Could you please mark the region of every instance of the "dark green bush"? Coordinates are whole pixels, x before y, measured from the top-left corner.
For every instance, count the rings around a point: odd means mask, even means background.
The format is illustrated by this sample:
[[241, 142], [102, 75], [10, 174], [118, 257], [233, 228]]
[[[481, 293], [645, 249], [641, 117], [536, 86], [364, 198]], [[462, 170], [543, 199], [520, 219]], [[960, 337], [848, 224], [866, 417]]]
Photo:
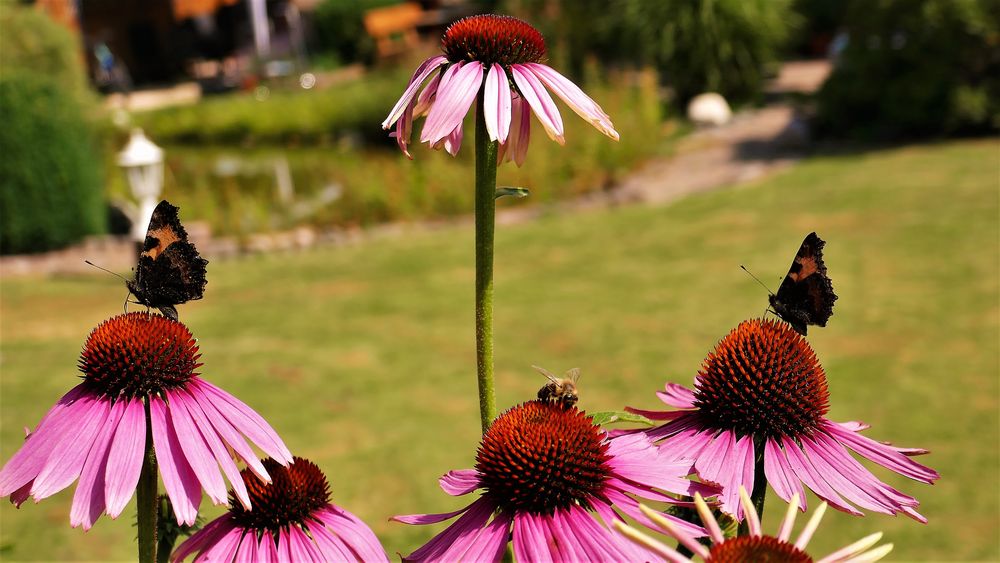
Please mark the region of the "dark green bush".
[[46, 76], [62, 84], [64, 88], [77, 92], [86, 91], [86, 75], [77, 40], [71, 33], [53, 21], [41, 11], [32, 8], [12, 6], [7, 3], [0, 11], [0, 74], [19, 69]]
[[1000, 4], [995, 0], [858, 0], [850, 3], [846, 24], [849, 40], [832, 74], [818, 94], [817, 131], [830, 135], [882, 140], [995, 131], [1000, 125]]
[[653, 65], [659, 72], [661, 80], [674, 90], [676, 102], [680, 108], [692, 97], [705, 91], [716, 91], [737, 104], [758, 98], [766, 69], [776, 58], [796, 20], [788, 0], [559, 0], [557, 18], [547, 17], [554, 3], [546, 0], [521, 0], [509, 3], [514, 12], [533, 22], [544, 22], [542, 29], [551, 47], [564, 47], [556, 56], [566, 59], [570, 72], [577, 72], [585, 58], [592, 56], [609, 63]]
[[62, 84], [44, 75], [4, 69], [0, 79], [0, 115], [3, 125], [0, 129], [0, 169], [0, 254], [46, 251], [68, 245], [86, 235], [102, 232], [105, 226], [105, 214], [100, 171], [102, 163], [94, 145], [91, 127], [82, 114], [80, 103]]
[[366, 33], [363, 23], [363, 15], [368, 9], [399, 3], [399, 0], [325, 0], [318, 4], [311, 18], [312, 23], [313, 47], [316, 52], [332, 56], [339, 64], [348, 64], [357, 62], [368, 63], [372, 60], [375, 48], [373, 40]]

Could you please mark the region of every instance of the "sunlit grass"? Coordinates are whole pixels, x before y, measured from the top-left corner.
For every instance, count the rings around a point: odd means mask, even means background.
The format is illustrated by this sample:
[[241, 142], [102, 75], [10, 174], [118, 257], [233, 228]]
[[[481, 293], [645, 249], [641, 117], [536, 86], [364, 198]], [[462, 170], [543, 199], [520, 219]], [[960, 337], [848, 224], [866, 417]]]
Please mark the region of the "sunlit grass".
[[[829, 513], [810, 550], [821, 555], [875, 530], [883, 530], [897, 560], [993, 560], [998, 558], [998, 297], [998, 155], [996, 142], [958, 142], [814, 159], [759, 184], [693, 197], [666, 208], [628, 208], [548, 218], [498, 230], [496, 304], [498, 404], [503, 408], [531, 397], [543, 381], [529, 366], [535, 363], [556, 372], [582, 367], [580, 407], [593, 411], [629, 406], [659, 408], [654, 392], [668, 379], [689, 385], [703, 357], [739, 320], [763, 312], [767, 294], [737, 268], [742, 263], [776, 286], [803, 235], [814, 229], [827, 241], [826, 258], [839, 300], [828, 328], [811, 330], [809, 337], [830, 379], [832, 419], [868, 421], [872, 438], [933, 450], [923, 460], [943, 475], [933, 488], [898, 478], [877, 467], [875, 473], [919, 501], [929, 524], [874, 514], [861, 518]], [[392, 514], [449, 511], [465, 504], [437, 489], [436, 478], [451, 468], [472, 467], [478, 432], [472, 316], [472, 229], [456, 227], [346, 247], [211, 263], [206, 298], [179, 311], [202, 345], [205, 377], [245, 400], [275, 426], [295, 454], [314, 459], [330, 478], [334, 501], [364, 517], [392, 554], [408, 552], [441, 527], [412, 527], [386, 522]], [[124, 289], [113, 277], [96, 277], [0, 282], [2, 353], [0, 459], [7, 461], [21, 442], [23, 425], [33, 425], [76, 380], [75, 361], [89, 328], [120, 310]], [[116, 523], [103, 518], [88, 535], [67, 526], [72, 489], [36, 505], [0, 508], [0, 548], [4, 559], [135, 559], [130, 508]], [[771, 503], [764, 516], [764, 528], [773, 531], [781, 507]]]

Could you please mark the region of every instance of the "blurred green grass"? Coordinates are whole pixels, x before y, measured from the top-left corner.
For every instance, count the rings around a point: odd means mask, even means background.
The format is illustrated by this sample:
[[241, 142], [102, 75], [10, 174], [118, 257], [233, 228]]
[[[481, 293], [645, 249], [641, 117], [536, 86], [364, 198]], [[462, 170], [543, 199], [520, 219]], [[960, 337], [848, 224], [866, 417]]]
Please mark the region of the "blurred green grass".
[[[767, 294], [737, 268], [742, 263], [776, 286], [803, 235], [813, 229], [828, 241], [826, 259], [839, 300], [828, 328], [811, 330], [809, 338], [829, 376], [832, 420], [862, 420], [873, 425], [869, 437], [932, 450], [923, 460], [943, 475], [934, 487], [913, 483], [875, 467], [877, 476], [919, 499], [930, 524], [873, 514], [861, 519], [830, 511], [809, 549], [820, 556], [878, 529], [896, 546], [891, 560], [996, 560], [998, 551], [998, 295], [998, 148], [995, 141], [964, 141], [813, 158], [781, 175], [748, 186], [691, 197], [668, 207], [636, 207], [546, 217], [531, 223], [497, 229], [496, 330], [498, 404], [503, 408], [532, 397], [543, 381], [529, 366], [536, 363], [557, 372], [581, 366], [581, 407], [591, 411], [662, 406], [653, 394], [667, 380], [689, 384], [706, 352], [740, 320], [763, 312]], [[443, 526], [412, 527], [386, 522], [392, 514], [451, 511], [468, 501], [449, 497], [437, 488], [436, 478], [451, 468], [472, 467], [478, 435], [472, 316], [472, 232], [467, 226], [340, 247], [211, 263], [205, 300], [181, 307], [181, 316], [201, 342], [205, 377], [246, 401], [272, 423], [295, 454], [314, 459], [329, 477], [335, 502], [364, 517], [391, 553], [407, 553]], [[22, 441], [24, 424], [33, 426], [56, 399], [77, 381], [74, 364], [88, 330], [119, 309], [125, 290], [117, 280], [100, 276], [0, 281], [2, 376], [0, 380], [0, 459], [8, 460]], [[135, 559], [131, 508], [116, 522], [104, 518], [87, 534], [67, 526], [72, 488], [39, 504], [0, 508], [0, 555], [4, 559]], [[768, 506], [764, 528], [774, 531], [781, 506]]]

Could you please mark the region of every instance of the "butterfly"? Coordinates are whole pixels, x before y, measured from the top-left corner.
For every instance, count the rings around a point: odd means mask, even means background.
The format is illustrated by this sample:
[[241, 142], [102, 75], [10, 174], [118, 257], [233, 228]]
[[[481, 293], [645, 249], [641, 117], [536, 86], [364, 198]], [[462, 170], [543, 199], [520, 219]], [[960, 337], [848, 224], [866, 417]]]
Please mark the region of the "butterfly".
[[177, 207], [164, 200], [157, 205], [152, 214], [133, 280], [126, 281], [126, 285], [139, 304], [159, 309], [165, 316], [173, 320], [178, 320], [176, 305], [202, 298], [206, 284], [206, 266], [209, 262], [201, 257], [194, 245], [189, 241], [187, 233], [180, 222]]
[[769, 294], [769, 302], [772, 310], [780, 318], [790, 324], [795, 331], [802, 335], [806, 335], [808, 325], [826, 326], [827, 321], [833, 313], [833, 305], [837, 298], [823, 261], [822, 252], [825, 242], [812, 231], [803, 241], [787, 274], [780, 285], [776, 294]]

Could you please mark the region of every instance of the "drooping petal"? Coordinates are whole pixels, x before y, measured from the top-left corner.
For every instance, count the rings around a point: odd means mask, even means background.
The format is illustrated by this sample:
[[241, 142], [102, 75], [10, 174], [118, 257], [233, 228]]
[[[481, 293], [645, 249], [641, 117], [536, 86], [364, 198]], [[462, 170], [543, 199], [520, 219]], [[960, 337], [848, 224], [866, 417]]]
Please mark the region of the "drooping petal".
[[105, 510], [105, 479], [110, 445], [125, 409], [125, 401], [120, 400], [113, 403], [104, 424], [99, 429], [84, 465], [74, 494], [70, 517], [71, 527], [82, 526], [84, 530], [89, 530]]
[[181, 400], [175, 400], [176, 392], [167, 391], [168, 418], [173, 426], [174, 433], [185, 457], [205, 492], [214, 504], [227, 504], [227, 493], [226, 486], [215, 459], [194, 422], [181, 404]]
[[189, 383], [189, 388], [194, 387], [201, 391], [209, 394], [216, 399], [212, 403], [222, 415], [226, 417], [234, 427], [248, 438], [271, 458], [286, 466], [292, 462], [292, 455], [281, 439], [269, 424], [251, 408], [238, 399], [206, 381], [196, 378]]
[[511, 523], [510, 519], [496, 516], [482, 531], [476, 541], [469, 547], [463, 556], [463, 561], [500, 561], [504, 553], [510, 531]]
[[392, 109], [382, 124], [382, 129], [389, 129], [402, 114], [405, 108], [413, 98], [423, 81], [440, 66], [447, 63], [447, 58], [440, 55], [425, 60], [415, 71], [411, 77], [406, 89], [403, 94]]
[[325, 559], [333, 561], [345, 561], [364, 560], [351, 550], [334, 531], [323, 525], [318, 524], [309, 528], [311, 534], [319, 551], [324, 555]]
[[565, 144], [563, 123], [558, 109], [540, 81], [532, 72], [526, 69], [521, 65], [516, 64], [511, 66], [511, 72], [515, 83], [550, 138], [560, 144]]
[[521, 513], [514, 516], [513, 521], [513, 550], [516, 561], [527, 561], [543, 563], [549, 563], [553, 561], [552, 553], [548, 548], [550, 544], [549, 540], [545, 533], [545, 528], [539, 524], [540, 517], [527, 513]]
[[37, 476], [65, 433], [77, 424], [75, 413], [79, 411], [78, 399], [90, 395], [82, 383], [69, 391], [49, 410], [36, 429], [0, 471], [0, 496], [7, 496], [18, 490]]
[[491, 141], [506, 142], [509, 133], [511, 121], [511, 94], [506, 73], [499, 64], [493, 63], [487, 75], [484, 86], [484, 110], [485, 124]]
[[216, 409], [214, 403], [205, 395], [192, 393], [191, 398], [200, 406], [205, 417], [228, 448], [232, 449], [256, 476], [266, 483], [270, 483], [271, 479], [260, 460], [242, 436], [224, 415]]
[[484, 526], [496, 507], [487, 497], [482, 497], [467, 507], [461, 517], [423, 546], [404, 558], [404, 561], [436, 560], [455, 543], [465, 543], [474, 538], [474, 532]]
[[511, 109], [511, 126], [506, 143], [501, 144], [498, 151], [498, 162], [513, 160], [517, 166], [521, 166], [525, 159], [530, 140], [530, 110], [524, 98], [513, 93]]
[[482, 64], [477, 61], [464, 64], [458, 63], [449, 68], [439, 85], [436, 99], [427, 116], [421, 135], [421, 142], [427, 142], [433, 146], [450, 134], [460, 125], [476, 97], [482, 84], [483, 72]]
[[178, 523], [193, 525], [196, 519], [202, 496], [200, 484], [198, 479], [184, 455], [171, 421], [165, 403], [158, 397], [150, 397], [150, 409], [154, 447], [160, 472], [167, 495], [170, 500]]
[[288, 542], [289, 561], [300, 562], [321, 562], [326, 559], [318, 551], [316, 545], [305, 533], [299, 526], [290, 526], [287, 531], [284, 537]]
[[827, 483], [823, 476], [818, 474], [794, 440], [788, 437], [782, 437], [782, 444], [789, 464], [796, 476], [820, 497], [836, 508], [854, 515], [861, 515], [862, 513], [848, 503], [831, 487]]
[[[446, 151], [453, 156], [456, 156], [460, 149], [464, 134], [462, 122], [460, 123], [451, 134], [444, 138], [443, 145]], [[438, 145], [434, 148], [440, 148]]]
[[106, 513], [114, 519], [122, 512], [135, 491], [142, 467], [146, 438], [146, 428], [145, 409], [141, 399], [132, 399], [126, 404], [122, 418], [118, 425], [110, 446], [105, 477], [105, 495]]
[[413, 112], [413, 101], [406, 108], [403, 114], [396, 124], [396, 130], [389, 135], [396, 138], [397, 144], [401, 151], [411, 160], [414, 159], [408, 149], [412, 132]]
[[330, 505], [317, 512], [315, 516], [328, 527], [337, 533], [351, 550], [355, 552], [361, 561], [383, 562], [387, 561], [387, 556], [383, 547], [373, 532], [362, 520], [352, 513], [342, 508]]
[[[232, 532], [236, 531], [236, 543], [244, 531], [236, 525], [228, 513], [210, 522], [191, 536], [175, 549], [171, 557], [171, 561], [178, 562], [197, 552], [213, 550], [221, 541], [226, 540], [226, 548], [230, 545]], [[220, 557], [216, 560], [227, 560]]]
[[522, 65], [536, 76], [578, 115], [589, 122], [602, 133], [615, 140], [619, 140], [619, 135], [615, 130], [609, 116], [603, 110], [599, 105], [572, 82], [553, 69], [545, 65], [537, 63], [527, 63]]
[[416, 102], [413, 108], [413, 117], [424, 116], [428, 113], [433, 104], [436, 99], [437, 89], [439, 86], [443, 73], [437, 72], [432, 78], [416, 98]]
[[184, 409], [194, 424], [212, 455], [232, 485], [234, 494], [246, 510], [251, 510], [251, 505], [248, 492], [244, 481], [226, 446], [221, 440], [202, 410], [195, 400], [186, 391], [182, 390], [171, 394], [172, 408], [177, 416], [182, 416], [179, 410]]
[[769, 438], [765, 441], [764, 464], [765, 474], [768, 481], [779, 497], [787, 502], [791, 502], [793, 498], [797, 498], [800, 510], [805, 511], [807, 507], [801, 482], [790, 467], [783, 451], [775, 440]]
[[79, 400], [79, 409], [76, 413], [77, 424], [66, 432], [35, 479], [31, 491], [32, 498], [38, 501], [66, 488], [79, 477], [87, 457], [93, 445], [97, 433], [106, 420], [111, 407], [110, 401], [93, 397], [84, 397]]
[[931, 483], [939, 478], [939, 474], [935, 471], [914, 461], [893, 447], [881, 443], [841, 427], [834, 423], [828, 422], [823, 426], [827, 431], [858, 454], [884, 467], [909, 478], [926, 483]]
[[397, 515], [390, 518], [390, 520], [413, 525], [422, 525], [438, 523], [452, 518], [469, 510], [471, 505], [455, 511], [446, 513], [424, 514], [402, 515]]
[[467, 494], [471, 492], [477, 488], [479, 484], [478, 472], [474, 469], [451, 470], [438, 480], [442, 489], [448, 494], [454, 496], [459, 496]]

